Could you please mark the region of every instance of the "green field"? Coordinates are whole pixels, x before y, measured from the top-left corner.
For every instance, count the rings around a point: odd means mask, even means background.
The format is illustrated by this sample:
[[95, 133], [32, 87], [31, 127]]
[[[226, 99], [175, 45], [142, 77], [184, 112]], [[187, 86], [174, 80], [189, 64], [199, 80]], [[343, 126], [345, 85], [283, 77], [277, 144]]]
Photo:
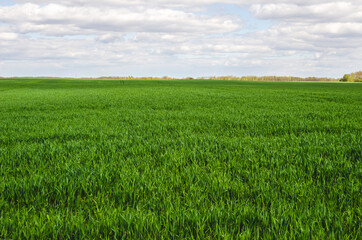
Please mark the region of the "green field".
[[190, 80], [134, 80], [0, 79], [0, 239], [190, 239], [336, 239], [362, 239], [362, 161], [362, 83], [297, 83]]

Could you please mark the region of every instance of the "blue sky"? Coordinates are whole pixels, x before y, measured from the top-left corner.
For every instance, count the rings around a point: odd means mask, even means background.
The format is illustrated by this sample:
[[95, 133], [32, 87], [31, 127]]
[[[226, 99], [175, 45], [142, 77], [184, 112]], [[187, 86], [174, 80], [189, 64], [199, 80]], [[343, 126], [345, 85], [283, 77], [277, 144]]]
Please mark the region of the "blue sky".
[[8, 6], [16, 4], [14, 1], [10, 0], [2, 0], [0, 3], [1, 6]]
[[238, 0], [192, 0], [179, 1], [173, 0], [135, 0], [131, 1], [121, 0], [60, 0], [56, 1], [40, 0], [0, 0], [0, 76], [55, 76], [78, 77], [119, 76], [147, 76], [200, 77], [230, 75], [238, 76], [249, 75], [277, 75], [342, 77], [344, 73], [362, 70], [362, 0], [327, 1], [295, 0], [262, 0], [258, 1]]

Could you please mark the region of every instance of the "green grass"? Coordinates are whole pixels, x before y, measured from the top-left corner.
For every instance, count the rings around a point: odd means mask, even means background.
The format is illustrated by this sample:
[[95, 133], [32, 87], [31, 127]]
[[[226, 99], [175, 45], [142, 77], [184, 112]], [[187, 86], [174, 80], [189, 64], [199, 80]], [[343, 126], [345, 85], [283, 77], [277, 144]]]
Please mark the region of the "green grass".
[[186, 80], [141, 81], [42, 79], [0, 79], [0, 239], [186, 239], [344, 239], [361, 239], [362, 167], [361, 159], [362, 107], [362, 85], [335, 83], [292, 83]]

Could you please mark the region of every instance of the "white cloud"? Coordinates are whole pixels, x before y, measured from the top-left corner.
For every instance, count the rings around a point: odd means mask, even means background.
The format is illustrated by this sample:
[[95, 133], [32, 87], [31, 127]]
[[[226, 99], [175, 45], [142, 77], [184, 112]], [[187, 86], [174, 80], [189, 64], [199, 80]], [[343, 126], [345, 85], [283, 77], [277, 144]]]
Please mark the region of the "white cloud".
[[[296, 1], [290, 1], [286, 2], [276, 1], [265, 4], [254, 4], [249, 7], [250, 11], [257, 17], [263, 19], [273, 20], [275, 24], [270, 28], [256, 33], [256, 36], [266, 40], [268, 45], [277, 52], [281, 54], [286, 51], [296, 51], [295, 56], [305, 60], [309, 69], [315, 69], [315, 73], [329, 70], [330, 72], [355, 71], [359, 69], [355, 66], [362, 66], [362, 57], [355, 57], [355, 52], [362, 52], [361, 44], [362, 40], [362, 1], [356, 1], [343, 1], [311, 2], [302, 4]], [[296, 61], [291, 58], [291, 62]]]
[[[91, 6], [102, 7], [106, 6], [111, 7], [117, 6], [126, 7], [134, 7], [140, 9], [151, 7], [169, 7], [188, 8], [192, 7], [205, 5], [218, 3], [231, 4], [241, 4], [250, 2], [251, 1], [235, 0], [222, 0], [224, 1], [216, 0], [185, 0], [181, 1], [177, 0], [155, 0], [151, 1], [145, 0], [135, 0], [131, 1], [125, 0], [101, 0], [103, 1], [97, 0], [58, 0], [57, 3], [59, 4], [73, 6], [75, 5], [80, 6]], [[30, 1], [26, 0], [19, 0], [16, 2], [30, 2], [38, 4], [49, 4], [54, 3], [54, 1], [44, 0], [34, 0]]]
[[77, 32], [93, 30], [100, 32], [193, 32], [218, 33], [235, 31], [240, 27], [239, 23], [229, 18], [216, 17], [212, 18], [208, 17], [171, 9], [159, 9], [153, 8], [136, 11], [125, 8], [108, 9], [96, 8], [95, 7], [65, 6], [57, 4], [51, 4], [43, 6], [28, 3], [24, 4], [0, 8], [0, 21], [11, 24], [15, 28], [22, 32], [34, 32], [38, 31], [47, 34], [55, 34], [56, 31], [63, 35], [68, 33], [65, 29], [69, 29], [68, 34], [75, 34]]
[[307, 5], [301, 5], [290, 3], [282, 3], [260, 4], [255, 4], [250, 7], [250, 9], [257, 17], [269, 19], [276, 19], [286, 21], [307, 22], [336, 21], [342, 22], [361, 21], [362, 6], [360, 1], [354, 1], [344, 2], [332, 1], [332, 2]]
[[16, 40], [18, 38], [18, 34], [10, 32], [0, 32], [0, 40], [7, 41], [12, 40]]
[[[0, 6], [0, 57], [2, 64], [0, 75], [68, 75], [72, 76], [81, 74], [85, 76], [112, 75], [165, 75], [190, 76], [227, 74], [242, 75], [254, 74], [259, 75], [297, 75], [338, 76], [345, 72], [356, 71], [358, 66], [362, 66], [361, 48], [362, 36], [362, 0], [329, 1], [321, 0], [317, 2], [310, 0], [262, 0], [258, 1], [242, 0], [196, 0], [192, 1], [160, 0], [151, 1], [141, 0], [128, 1], [122, 0], [60, 0], [56, 2], [45, 0], [17, 0], [14, 6]], [[225, 6], [223, 13], [211, 11], [211, 6]], [[255, 30], [251, 26], [259, 26]], [[244, 16], [246, 11], [250, 12]]]

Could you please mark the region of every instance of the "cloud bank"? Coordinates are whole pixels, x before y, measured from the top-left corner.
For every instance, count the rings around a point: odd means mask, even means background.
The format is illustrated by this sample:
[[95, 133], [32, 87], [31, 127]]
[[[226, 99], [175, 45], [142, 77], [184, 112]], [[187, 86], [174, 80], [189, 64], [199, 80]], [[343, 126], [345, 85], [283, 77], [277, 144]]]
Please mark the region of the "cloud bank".
[[137, 0], [133, 1], [113, 0], [61, 0], [57, 1], [37, 0], [32, 1], [18, 0], [0, 6], [0, 75], [7, 76], [34, 75], [67, 76], [77, 77], [84, 76], [119, 75], [154, 76], [168, 75], [177, 77], [223, 75], [283, 75], [340, 77], [343, 73], [360, 70], [362, 65], [362, 1], [294, 1], [257, 1], [229, 0], [223, 1], [211, 0], [191, 1], [161, 0], [151, 1]]

